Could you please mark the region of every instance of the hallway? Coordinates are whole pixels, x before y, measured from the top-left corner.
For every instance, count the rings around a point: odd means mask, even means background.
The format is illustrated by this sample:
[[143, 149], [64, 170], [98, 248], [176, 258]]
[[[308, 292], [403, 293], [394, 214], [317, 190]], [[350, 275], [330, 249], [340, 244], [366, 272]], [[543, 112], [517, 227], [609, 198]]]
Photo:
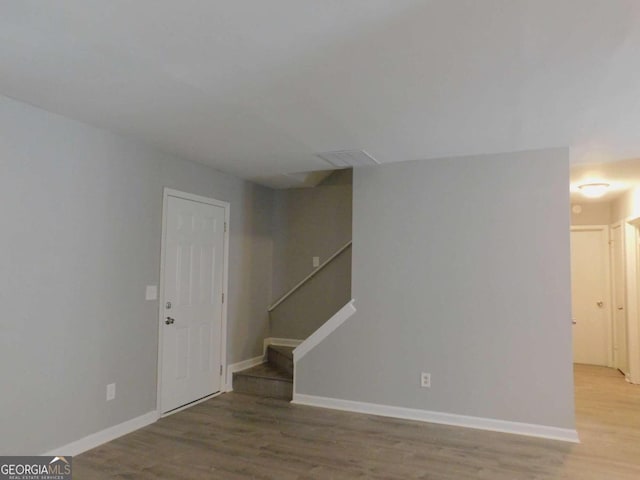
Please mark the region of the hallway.
[[[590, 461], [598, 465], [604, 465], [610, 462], [619, 462], [620, 466], [633, 466], [636, 477], [640, 478], [640, 461], [640, 385], [632, 385], [626, 382], [622, 374], [615, 369], [588, 365], [575, 365], [576, 411], [577, 428], [581, 441], [580, 455], [589, 455]], [[609, 478], [619, 478], [613, 475]], [[617, 470], [612, 470], [612, 474]]]

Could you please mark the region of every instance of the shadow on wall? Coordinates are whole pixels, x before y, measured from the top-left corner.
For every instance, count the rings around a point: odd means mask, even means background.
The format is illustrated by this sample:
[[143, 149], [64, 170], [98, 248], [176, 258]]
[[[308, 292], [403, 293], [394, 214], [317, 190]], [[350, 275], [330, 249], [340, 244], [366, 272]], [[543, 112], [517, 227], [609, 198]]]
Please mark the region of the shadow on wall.
[[[230, 312], [228, 318], [228, 343], [236, 348], [228, 352], [227, 362], [233, 363], [259, 355], [263, 347], [263, 339], [268, 336], [268, 317], [264, 306], [271, 296], [264, 286], [269, 285], [272, 259], [270, 218], [273, 210], [273, 191], [269, 188], [246, 184], [243, 188], [241, 199], [231, 206], [231, 244], [237, 247], [231, 250], [230, 262], [234, 263], [230, 269], [229, 292], [243, 292], [242, 299], [253, 299], [253, 301], [239, 301], [240, 297], [230, 297]], [[241, 219], [234, 218], [234, 209], [242, 209], [243, 215]], [[234, 224], [234, 220], [242, 222], [241, 227]]]
[[321, 326], [351, 299], [351, 248], [348, 248], [274, 310], [270, 314], [271, 336], [280, 338], [305, 339]]
[[[337, 170], [315, 188], [301, 188], [277, 191], [274, 206], [272, 304], [314, 270], [311, 259], [317, 256], [322, 263], [352, 239], [352, 170]], [[351, 248], [337, 257], [276, 308], [270, 315], [270, 336], [282, 338], [304, 339], [324, 323], [351, 298]]]

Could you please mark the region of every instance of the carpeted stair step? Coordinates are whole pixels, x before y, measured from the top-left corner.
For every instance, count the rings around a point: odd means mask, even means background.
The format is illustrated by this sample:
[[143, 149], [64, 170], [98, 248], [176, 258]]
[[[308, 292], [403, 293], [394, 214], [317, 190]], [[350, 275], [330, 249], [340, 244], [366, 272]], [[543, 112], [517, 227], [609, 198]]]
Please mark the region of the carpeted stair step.
[[293, 374], [293, 348], [291, 347], [276, 346], [270, 345], [267, 349], [267, 362], [272, 366], [287, 373], [292, 376]]
[[233, 373], [233, 389], [235, 392], [248, 394], [272, 398], [277, 398], [291, 400], [293, 389], [293, 376], [290, 374], [279, 369], [268, 363], [267, 363], [239, 372]]

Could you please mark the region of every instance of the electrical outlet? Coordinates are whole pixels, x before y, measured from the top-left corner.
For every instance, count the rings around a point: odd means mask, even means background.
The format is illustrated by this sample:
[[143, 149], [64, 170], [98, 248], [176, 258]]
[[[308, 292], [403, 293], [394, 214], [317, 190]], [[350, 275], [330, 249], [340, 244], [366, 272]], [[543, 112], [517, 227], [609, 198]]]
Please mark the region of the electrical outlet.
[[109, 401], [114, 399], [116, 394], [116, 385], [117, 384], [113, 383], [112, 384], [108, 384], [106, 388], [106, 400]]
[[320, 258], [316, 256], [312, 257], [312, 266], [315, 267], [319, 267], [320, 263]]
[[429, 373], [422, 372], [421, 374], [420, 381], [421, 379], [420, 386], [423, 388], [430, 388], [431, 386], [431, 374]]

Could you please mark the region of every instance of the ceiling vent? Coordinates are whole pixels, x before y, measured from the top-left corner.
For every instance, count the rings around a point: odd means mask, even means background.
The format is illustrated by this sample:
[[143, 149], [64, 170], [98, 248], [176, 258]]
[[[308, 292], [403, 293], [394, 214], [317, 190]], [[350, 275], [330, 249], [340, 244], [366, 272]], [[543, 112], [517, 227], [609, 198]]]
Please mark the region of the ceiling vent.
[[317, 154], [315, 155], [337, 168], [343, 168], [379, 165], [379, 162], [364, 150], [343, 150], [341, 151], [326, 152]]

